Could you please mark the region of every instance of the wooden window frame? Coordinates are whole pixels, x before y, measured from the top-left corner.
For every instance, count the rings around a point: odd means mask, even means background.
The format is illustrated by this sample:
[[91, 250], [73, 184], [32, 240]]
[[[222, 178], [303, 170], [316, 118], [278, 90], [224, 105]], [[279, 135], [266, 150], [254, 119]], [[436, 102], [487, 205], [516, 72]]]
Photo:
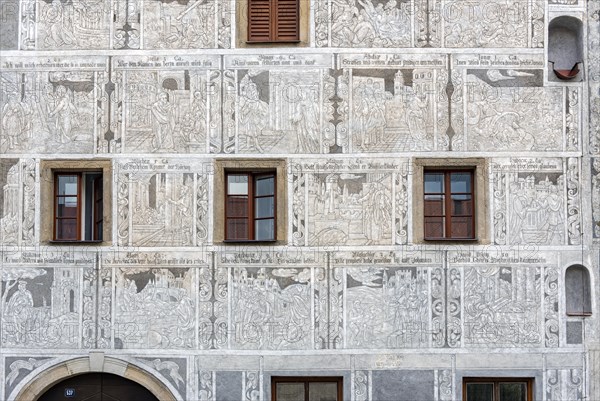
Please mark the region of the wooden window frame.
[[[277, 235], [277, 173], [275, 170], [257, 171], [249, 171], [225, 170], [224, 222], [225, 242], [275, 242]], [[237, 195], [229, 195], [228, 176], [248, 176], [247, 212], [246, 216], [248, 231], [248, 238], [244, 239], [235, 238], [231, 238], [228, 229], [229, 225], [227, 220], [234, 219], [240, 219], [240, 217], [232, 217], [228, 216], [228, 198]], [[255, 209], [256, 199], [261, 198], [268, 198], [273, 197], [273, 215], [270, 217], [255, 217]], [[273, 220], [273, 230], [271, 239], [256, 239], [255, 226], [255, 222], [261, 220]], [[261, 196], [255, 195], [256, 181], [261, 178], [273, 177], [273, 195], [263, 195]]]
[[[53, 200], [53, 211], [52, 238], [53, 242], [102, 242], [103, 230], [98, 230], [100, 222], [104, 227], [104, 220], [103, 216], [104, 206], [102, 203], [102, 213], [99, 217], [97, 207], [98, 202], [103, 202], [104, 197], [103, 180], [103, 170], [97, 170], [83, 171], [77, 170], [57, 170], [53, 172], [54, 185]], [[90, 239], [82, 238], [86, 235], [82, 231], [82, 224], [88, 219], [83, 202], [85, 187], [84, 182], [86, 173], [99, 174], [90, 185], [92, 185], [92, 199], [89, 200], [93, 206], [90, 218], [93, 226], [90, 229], [91, 235]], [[58, 198], [71, 198], [77, 197], [77, 208], [75, 217], [58, 217]], [[76, 224], [76, 239], [59, 238], [57, 234], [58, 220], [75, 220]], [[70, 177], [77, 177], [77, 192], [75, 196], [71, 195], [59, 195], [59, 176]], [[98, 186], [102, 189], [98, 198], [97, 190]]]
[[464, 377], [463, 380], [463, 401], [477, 401], [475, 400], [467, 400], [467, 384], [472, 383], [488, 383], [493, 384], [493, 401], [499, 401], [499, 388], [498, 384], [503, 383], [520, 383], [524, 382], [527, 386], [527, 401], [533, 401], [533, 378], [513, 377]]
[[277, 401], [277, 393], [276, 391], [278, 383], [304, 383], [305, 387], [305, 401], [309, 401], [309, 387], [310, 383], [337, 383], [337, 401], [343, 401], [343, 377], [339, 376], [273, 376], [271, 379], [271, 401]]
[[[295, 38], [287, 38], [283, 39], [279, 37], [279, 27], [280, 17], [278, 14], [278, 3], [280, 0], [247, 0], [247, 38], [246, 42], [250, 44], [257, 43], [298, 43], [301, 41], [300, 28], [301, 23], [300, 18], [300, 0], [281, 0], [282, 1], [295, 1], [295, 8], [296, 18], [295, 22], [296, 26]], [[253, 30], [256, 26], [252, 19], [252, 10], [253, 6], [251, 3], [254, 1], [262, 1], [266, 3], [268, 1], [269, 25], [269, 34], [267, 39], [254, 39], [252, 33]]]
[[[424, 235], [424, 239], [428, 241], [447, 240], [476, 240], [476, 231], [475, 220], [477, 213], [475, 178], [475, 169], [466, 167], [468, 168], [450, 168], [446, 169], [426, 168], [423, 173], [423, 200], [425, 205], [425, 197], [428, 195], [443, 195], [445, 207], [443, 216], [432, 215], [428, 216], [425, 212], [425, 206], [423, 213]], [[452, 216], [452, 195], [467, 195], [471, 196], [472, 208], [470, 215]], [[452, 237], [452, 222], [454, 217], [471, 217], [471, 230], [472, 236], [468, 237]], [[450, 176], [455, 173], [469, 173], [470, 177], [470, 192], [452, 192], [451, 187], [451, 181]], [[426, 221], [427, 217], [444, 217], [444, 237], [428, 237], [426, 231]], [[429, 174], [444, 174], [444, 189], [442, 193], [427, 193], [425, 187], [425, 178]]]

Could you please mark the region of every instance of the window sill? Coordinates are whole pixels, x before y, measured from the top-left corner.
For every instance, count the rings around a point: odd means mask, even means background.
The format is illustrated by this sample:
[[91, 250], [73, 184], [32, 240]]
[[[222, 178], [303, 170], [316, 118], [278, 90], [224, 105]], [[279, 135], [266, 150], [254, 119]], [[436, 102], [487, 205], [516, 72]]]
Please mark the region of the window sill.
[[428, 242], [477, 242], [480, 240], [477, 238], [423, 238], [423, 241]]
[[592, 313], [590, 312], [566, 312], [567, 316], [574, 317], [588, 317], [592, 316]]
[[277, 240], [223, 240], [224, 245], [225, 244], [266, 244], [271, 245], [278, 242]]
[[104, 242], [106, 242], [102, 240], [49, 240], [48, 243], [51, 244], [100, 244]]
[[267, 41], [269, 40], [261, 41], [250, 41], [248, 40], [244, 42], [247, 44], [290, 44], [301, 43], [301, 40], [278, 41]]

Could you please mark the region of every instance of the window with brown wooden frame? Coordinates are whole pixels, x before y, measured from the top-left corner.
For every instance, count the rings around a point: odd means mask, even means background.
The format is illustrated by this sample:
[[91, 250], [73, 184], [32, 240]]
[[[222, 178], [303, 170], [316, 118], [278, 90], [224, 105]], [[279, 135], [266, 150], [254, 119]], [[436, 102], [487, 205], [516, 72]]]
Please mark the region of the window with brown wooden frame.
[[54, 218], [53, 241], [102, 241], [103, 223], [103, 201], [102, 172], [95, 171], [89, 172], [66, 171], [54, 173]]
[[472, 377], [463, 379], [463, 401], [533, 401], [533, 379], [529, 378], [493, 378]]
[[271, 397], [272, 401], [343, 401], [343, 377], [316, 377], [272, 377]]
[[424, 239], [429, 240], [438, 240], [449, 239], [458, 240], [475, 238], [474, 170], [457, 169], [459, 170], [424, 170]]
[[276, 172], [226, 172], [225, 221], [225, 240], [234, 241], [274, 241], [276, 233]]
[[248, 23], [247, 42], [252, 43], [285, 42], [296, 42], [300, 41], [300, 0], [248, 0]]

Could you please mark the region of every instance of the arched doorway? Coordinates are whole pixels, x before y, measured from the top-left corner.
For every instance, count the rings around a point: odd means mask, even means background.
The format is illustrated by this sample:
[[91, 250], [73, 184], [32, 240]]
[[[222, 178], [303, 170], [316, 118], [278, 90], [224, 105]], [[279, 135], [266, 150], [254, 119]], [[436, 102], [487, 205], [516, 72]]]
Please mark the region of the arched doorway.
[[37, 401], [137, 401], [142, 400], [147, 401], [159, 401], [148, 389], [137, 383], [120, 376], [108, 373], [87, 373], [68, 378], [55, 384], [41, 395]]

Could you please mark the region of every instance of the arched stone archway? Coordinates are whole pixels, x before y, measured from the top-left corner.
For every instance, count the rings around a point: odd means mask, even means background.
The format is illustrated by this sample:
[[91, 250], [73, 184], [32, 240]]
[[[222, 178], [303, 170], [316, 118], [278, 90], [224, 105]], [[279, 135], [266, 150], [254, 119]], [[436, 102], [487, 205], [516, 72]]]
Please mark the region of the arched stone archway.
[[170, 390], [168, 384], [163, 382], [147, 370], [126, 361], [111, 357], [105, 357], [103, 352], [92, 352], [89, 356], [70, 359], [57, 364], [38, 373], [35, 377], [16, 388], [8, 400], [35, 401], [49, 389], [56, 384], [68, 378], [82, 374], [96, 372], [113, 374], [135, 382], [143, 386], [161, 401], [182, 401], [175, 391]]

